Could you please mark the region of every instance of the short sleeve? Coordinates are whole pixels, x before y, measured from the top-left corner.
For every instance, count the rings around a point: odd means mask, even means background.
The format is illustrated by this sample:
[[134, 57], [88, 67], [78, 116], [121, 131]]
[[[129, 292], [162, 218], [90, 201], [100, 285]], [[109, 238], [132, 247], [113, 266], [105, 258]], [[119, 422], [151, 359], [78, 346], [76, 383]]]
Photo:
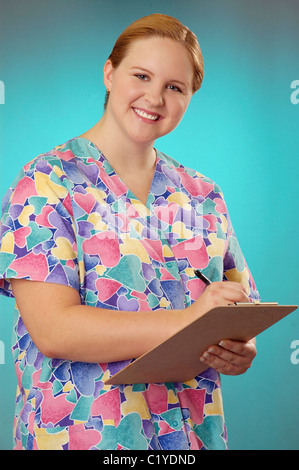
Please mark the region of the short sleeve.
[[228, 227], [227, 228], [227, 237], [226, 250], [224, 256], [224, 280], [232, 281], [241, 283], [246, 289], [247, 294], [251, 300], [260, 300], [260, 296], [255, 284], [254, 280], [248, 267], [235, 233], [228, 213], [226, 214]]
[[63, 172], [58, 158], [55, 163], [37, 159], [27, 165], [19, 174], [3, 199], [0, 229], [0, 293], [9, 297], [13, 296], [10, 282], [10, 278], [17, 278], [62, 284], [79, 289], [79, 283], [77, 251], [71, 200], [69, 192], [69, 183]]

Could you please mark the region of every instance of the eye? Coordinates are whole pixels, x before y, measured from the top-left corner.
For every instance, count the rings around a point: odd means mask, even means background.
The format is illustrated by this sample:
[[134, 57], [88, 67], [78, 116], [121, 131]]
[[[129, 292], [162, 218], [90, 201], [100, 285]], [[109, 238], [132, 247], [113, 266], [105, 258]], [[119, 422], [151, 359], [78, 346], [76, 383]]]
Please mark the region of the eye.
[[181, 93], [182, 91], [178, 86], [174, 85], [168, 85], [167, 88], [173, 91]]
[[148, 76], [144, 74], [136, 74], [135, 76], [139, 79], [144, 81], [147, 80], [148, 80]]

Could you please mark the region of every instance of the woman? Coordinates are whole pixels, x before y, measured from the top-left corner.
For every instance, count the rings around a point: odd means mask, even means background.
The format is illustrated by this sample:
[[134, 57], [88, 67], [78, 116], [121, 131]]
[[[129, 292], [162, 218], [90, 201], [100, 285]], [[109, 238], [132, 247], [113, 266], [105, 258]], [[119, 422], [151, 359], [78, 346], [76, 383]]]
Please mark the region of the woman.
[[[225, 449], [227, 445], [220, 386], [219, 373], [240, 374], [246, 371], [256, 354], [254, 340], [247, 343], [226, 341], [209, 348], [201, 358], [209, 367], [203, 374], [186, 383], [146, 384], [111, 386], [103, 384], [108, 377], [213, 307], [257, 298], [258, 294], [235, 237], [220, 188], [211, 180], [186, 167], [154, 148], [154, 140], [174, 130], [183, 116], [192, 96], [200, 87], [203, 75], [203, 61], [196, 37], [176, 19], [156, 13], [136, 21], [122, 33], [104, 67], [104, 81], [107, 91], [104, 115], [92, 129], [28, 163], [21, 172], [5, 197], [2, 224], [2, 293], [16, 298], [15, 323], [13, 350], [18, 381], [15, 426], [15, 449]], [[207, 288], [194, 274], [194, 268], [201, 269], [214, 282]]]

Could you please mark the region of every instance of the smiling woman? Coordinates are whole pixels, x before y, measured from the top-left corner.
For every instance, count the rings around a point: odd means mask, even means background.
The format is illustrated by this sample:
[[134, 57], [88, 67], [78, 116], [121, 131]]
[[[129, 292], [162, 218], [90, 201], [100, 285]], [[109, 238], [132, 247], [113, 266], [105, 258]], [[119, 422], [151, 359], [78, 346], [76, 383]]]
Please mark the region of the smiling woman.
[[[213, 346], [203, 357], [209, 367], [204, 373], [185, 383], [104, 385], [107, 378], [215, 306], [260, 298], [235, 236], [220, 187], [212, 181], [154, 148], [155, 139], [171, 132], [180, 122], [195, 91], [200, 88], [203, 72], [202, 58], [196, 37], [176, 19], [158, 14], [138, 20], [121, 36], [104, 66], [104, 82], [109, 95], [104, 114], [91, 129], [29, 162], [20, 172], [3, 201], [4, 212], [1, 222], [0, 293], [17, 298], [13, 349], [18, 382], [15, 428], [15, 449], [152, 450], [226, 449], [227, 445], [219, 373], [240, 374], [248, 369], [255, 355], [255, 341], [244, 343], [232, 341]], [[200, 268], [213, 283], [207, 287], [193, 272]]]
[[[137, 146], [137, 151], [145, 154], [151, 149], [156, 139], [170, 132], [178, 125], [186, 110], [192, 96], [192, 85], [193, 69], [188, 53], [184, 47], [170, 39], [155, 37], [144, 39], [140, 39], [132, 44], [120, 65], [115, 69], [109, 59], [105, 65], [104, 70], [104, 82], [110, 93], [109, 100], [105, 115], [96, 129], [98, 139], [102, 139], [103, 134], [110, 140], [111, 136], [117, 131], [122, 138], [124, 148]], [[155, 119], [148, 119], [148, 115], [155, 117]], [[179, 82], [182, 89], [176, 88]], [[155, 124], [150, 126], [143, 124]]]
[[[166, 15], [155, 14], [138, 19], [126, 28], [118, 38], [109, 57], [114, 68], [117, 68], [124, 58], [131, 44], [140, 39], [154, 37], [158, 37], [171, 39], [183, 45], [188, 53], [193, 67], [193, 81], [192, 85], [193, 93], [200, 89], [203, 78], [203, 74], [204, 70], [202, 53], [197, 39], [192, 31], [175, 18]], [[106, 94], [105, 105], [106, 106], [110, 94]]]
[[167, 38], [153, 35], [142, 39], [138, 38], [127, 47], [122, 61], [115, 67], [109, 57], [104, 67], [104, 82], [109, 94], [109, 98], [104, 115], [94, 127], [82, 135], [98, 146], [105, 155], [109, 155], [109, 162], [122, 180], [142, 202], [146, 204], [155, 169], [156, 155], [153, 146], [156, 139], [170, 133], [179, 123], [187, 108], [193, 93], [194, 70], [189, 52], [180, 42]]

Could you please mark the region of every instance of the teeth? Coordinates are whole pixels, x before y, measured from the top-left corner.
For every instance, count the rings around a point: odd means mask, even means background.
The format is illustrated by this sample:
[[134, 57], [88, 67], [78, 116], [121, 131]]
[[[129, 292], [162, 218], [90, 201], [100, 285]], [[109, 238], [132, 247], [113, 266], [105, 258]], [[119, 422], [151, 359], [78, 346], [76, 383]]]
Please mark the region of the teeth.
[[158, 119], [158, 117], [159, 116], [155, 115], [148, 114], [141, 110], [137, 108], [134, 108], [135, 112], [140, 116], [148, 119], [153, 120], [153, 121]]

